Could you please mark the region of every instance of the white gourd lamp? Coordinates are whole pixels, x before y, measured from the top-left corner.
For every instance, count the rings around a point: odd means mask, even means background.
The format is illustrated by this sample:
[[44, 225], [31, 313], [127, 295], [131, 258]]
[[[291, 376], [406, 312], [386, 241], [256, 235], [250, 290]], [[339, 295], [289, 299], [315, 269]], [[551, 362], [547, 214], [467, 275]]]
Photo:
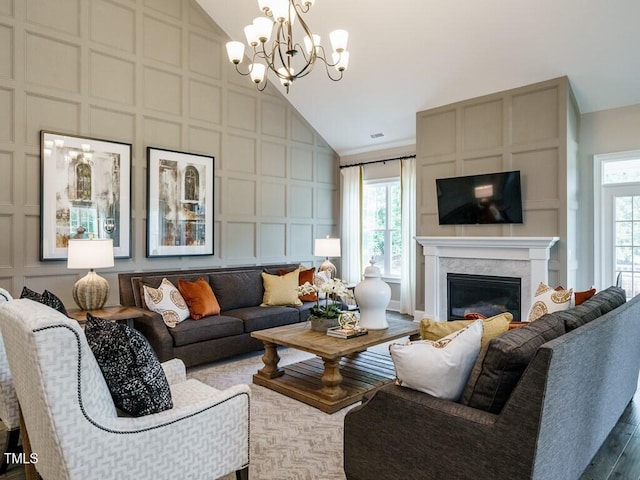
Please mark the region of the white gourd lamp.
[[109, 284], [107, 280], [97, 274], [93, 269], [114, 267], [113, 239], [68, 239], [68, 259], [67, 268], [72, 269], [89, 269], [89, 272], [75, 283], [72, 294], [75, 302], [82, 310], [92, 310], [101, 309], [105, 304], [109, 294]]
[[326, 272], [331, 279], [336, 277], [337, 270], [334, 264], [328, 259], [331, 257], [333, 258], [341, 256], [340, 242], [339, 238], [327, 238], [315, 239], [314, 250], [314, 256], [325, 257], [325, 261], [320, 266], [317, 270]]

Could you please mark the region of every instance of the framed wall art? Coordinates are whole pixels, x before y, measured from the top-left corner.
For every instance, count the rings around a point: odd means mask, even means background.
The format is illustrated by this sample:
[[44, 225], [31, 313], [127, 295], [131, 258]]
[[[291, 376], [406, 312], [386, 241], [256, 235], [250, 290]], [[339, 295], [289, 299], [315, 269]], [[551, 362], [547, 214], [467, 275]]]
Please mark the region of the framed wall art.
[[41, 135], [41, 223], [40, 260], [63, 260], [67, 258], [67, 245], [70, 238], [112, 238], [115, 258], [131, 258], [131, 144], [51, 132], [42, 130]]
[[147, 152], [148, 167], [147, 200], [147, 257], [202, 255], [213, 255], [213, 218], [214, 158], [210, 156], [200, 155], [148, 147]]

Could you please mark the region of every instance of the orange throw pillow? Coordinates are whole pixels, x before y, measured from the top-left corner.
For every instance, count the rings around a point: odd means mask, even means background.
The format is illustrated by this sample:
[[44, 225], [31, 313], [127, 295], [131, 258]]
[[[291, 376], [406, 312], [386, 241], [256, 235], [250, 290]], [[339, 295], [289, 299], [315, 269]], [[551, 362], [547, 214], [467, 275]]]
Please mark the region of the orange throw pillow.
[[580, 305], [581, 304], [590, 298], [596, 293], [596, 290], [597, 289], [593, 288], [587, 291], [578, 292], [574, 292], [574, 302], [576, 306]]
[[[303, 285], [307, 282], [314, 286], [315, 267], [299, 271], [299, 286]], [[299, 295], [299, 299], [304, 302], [313, 302], [317, 301], [317, 292], [307, 294], [303, 295]], [[280, 268], [279, 275], [283, 275], [291, 272]]]
[[195, 320], [208, 316], [220, 314], [220, 307], [215, 295], [208, 282], [203, 277], [194, 282], [178, 279], [178, 288], [188, 306], [191, 317]]

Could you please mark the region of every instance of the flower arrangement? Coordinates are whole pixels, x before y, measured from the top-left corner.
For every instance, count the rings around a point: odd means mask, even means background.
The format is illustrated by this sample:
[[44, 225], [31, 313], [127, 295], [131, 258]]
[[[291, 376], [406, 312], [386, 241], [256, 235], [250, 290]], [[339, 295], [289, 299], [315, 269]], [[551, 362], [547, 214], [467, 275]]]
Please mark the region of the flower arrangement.
[[[317, 296], [316, 305], [311, 308], [311, 315], [309, 319], [317, 318], [332, 319], [337, 319], [342, 312], [340, 298], [353, 299], [353, 293], [347, 286], [347, 282], [338, 278], [334, 278], [325, 281], [318, 285], [313, 285], [308, 282], [298, 287], [298, 294], [304, 295], [316, 292]], [[320, 298], [324, 293], [324, 301]]]

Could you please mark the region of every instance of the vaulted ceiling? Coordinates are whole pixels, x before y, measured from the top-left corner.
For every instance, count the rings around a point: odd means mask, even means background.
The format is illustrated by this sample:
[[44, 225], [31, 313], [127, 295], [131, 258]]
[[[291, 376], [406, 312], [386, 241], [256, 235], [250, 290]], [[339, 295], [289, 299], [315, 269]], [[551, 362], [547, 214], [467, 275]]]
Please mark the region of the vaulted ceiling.
[[[383, 149], [415, 143], [415, 112], [462, 100], [563, 76], [568, 76], [581, 113], [585, 113], [640, 103], [640, 0], [432, 0], [370, 1], [360, 0], [318, 0], [305, 18], [313, 32], [321, 35], [326, 46], [330, 30], [341, 28], [349, 31], [350, 64], [343, 81], [331, 82], [319, 66], [310, 75], [293, 83], [287, 99], [340, 155]], [[196, 0], [231, 38], [245, 42], [243, 27], [260, 15], [257, 0]], [[371, 135], [379, 133], [385, 135], [372, 140]], [[280, 83], [271, 75], [270, 82]]]

